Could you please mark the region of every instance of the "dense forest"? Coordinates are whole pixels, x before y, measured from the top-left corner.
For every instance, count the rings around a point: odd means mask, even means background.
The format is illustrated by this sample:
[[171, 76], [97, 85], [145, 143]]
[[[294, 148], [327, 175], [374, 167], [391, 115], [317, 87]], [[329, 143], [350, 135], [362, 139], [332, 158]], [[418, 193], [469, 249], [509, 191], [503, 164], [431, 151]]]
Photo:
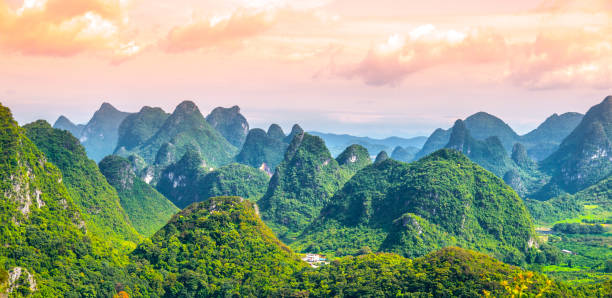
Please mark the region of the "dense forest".
[[251, 127], [238, 106], [214, 109], [205, 117], [193, 102], [181, 102], [171, 114], [155, 107], [144, 107], [137, 113], [123, 113], [106, 102], [87, 124], [75, 124], [62, 115], [53, 126], [43, 120], [19, 126], [8, 108], [0, 106], [0, 217], [5, 224], [0, 228], [0, 297], [384, 297], [395, 296], [462, 297], [609, 297], [612, 292], [612, 167], [608, 152], [612, 152], [612, 96], [583, 114], [573, 113], [551, 116], [535, 130], [521, 137], [499, 118], [482, 112], [458, 121], [449, 129], [438, 129], [428, 138], [389, 138], [384, 140], [309, 132], [295, 124], [288, 135], [275, 123], [266, 130]]

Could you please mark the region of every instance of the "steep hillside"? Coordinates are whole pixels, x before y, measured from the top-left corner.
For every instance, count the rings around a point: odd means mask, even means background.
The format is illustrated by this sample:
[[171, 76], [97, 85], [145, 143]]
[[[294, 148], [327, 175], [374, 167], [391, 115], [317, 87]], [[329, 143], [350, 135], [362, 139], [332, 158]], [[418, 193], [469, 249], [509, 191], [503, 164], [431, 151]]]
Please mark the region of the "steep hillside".
[[269, 176], [263, 171], [244, 165], [236, 164], [232, 164], [212, 170], [205, 167], [203, 161], [197, 152], [193, 151], [188, 151], [180, 161], [167, 167], [163, 172], [160, 180], [157, 185], [157, 189], [180, 208], [184, 208], [193, 203], [202, 201], [214, 196], [240, 196], [255, 201], [259, 199], [265, 192], [269, 181]]
[[41, 120], [24, 126], [26, 134], [47, 157], [49, 161], [56, 165], [62, 173], [63, 181], [71, 198], [83, 216], [90, 232], [101, 239], [110, 240], [114, 243], [132, 248], [141, 238], [132, 225], [125, 211], [120, 204], [120, 199], [116, 191], [107, 181], [98, 168], [95, 162], [88, 158], [83, 147], [76, 138], [68, 132], [52, 128], [46, 121]]
[[60, 116], [56, 121], [53, 126], [54, 128], [68, 131], [74, 136], [77, 138], [80, 138], [82, 132], [85, 126], [86, 125], [80, 124], [75, 124], [66, 117], [64, 116]]
[[190, 206], [173, 217], [167, 225], [137, 248], [132, 255], [133, 262], [145, 264], [142, 274], [147, 275], [152, 287], [164, 292], [167, 297], [220, 297], [236, 295], [241, 296], [269, 296], [278, 291], [295, 272], [305, 269], [307, 265], [299, 260], [289, 249], [281, 243], [259, 218], [252, 202], [238, 197], [217, 197]]
[[[62, 182], [62, 174], [33, 143], [25, 135], [24, 130], [17, 125], [8, 109], [0, 105], [0, 193], [2, 194], [0, 202], [0, 219], [3, 223], [0, 232], [1, 245], [0, 250], [0, 296], [21, 297], [31, 295], [38, 297], [71, 297], [88, 296], [111, 297], [119, 291], [129, 288], [146, 295], [148, 287], [142, 285], [118, 266], [118, 260], [108, 255], [113, 250], [90, 235], [90, 229]], [[57, 130], [60, 132], [75, 140], [68, 132]], [[72, 141], [67, 146], [74, 145]]]
[[206, 121], [220, 133], [229, 143], [238, 148], [241, 148], [249, 131], [249, 125], [245, 117], [240, 113], [240, 109], [238, 106], [234, 106], [230, 108], [217, 107], [206, 117]]
[[132, 114], [128, 116], [123, 120], [118, 129], [118, 142], [115, 152], [118, 153], [131, 150], [143, 144], [159, 130], [169, 115], [160, 108], [154, 108], [145, 106], [137, 113]]
[[535, 243], [535, 233], [529, 214], [518, 195], [500, 179], [471, 161], [459, 152], [452, 150], [442, 150], [413, 163], [407, 164], [388, 159], [367, 167], [360, 171], [333, 196], [317, 218], [292, 245], [297, 251], [318, 252], [335, 255], [353, 254], [366, 245], [376, 251], [396, 252], [409, 257], [420, 256], [442, 247], [456, 245], [485, 252], [510, 262], [519, 263], [527, 249]]
[[131, 164], [128, 160], [118, 156], [113, 155], [105, 158], [99, 163], [100, 170], [110, 184], [117, 190], [120, 200], [121, 205], [127, 214], [134, 228], [141, 234], [148, 237], [164, 226], [171, 217], [179, 211], [177, 207], [161, 194], [152, 187], [137, 177]]
[[542, 160], [548, 157], [558, 148], [561, 143], [580, 123], [584, 116], [583, 114], [570, 112], [559, 115], [554, 114], [548, 118], [540, 125], [536, 129], [521, 137], [521, 142], [526, 145], [529, 155], [538, 161]]
[[267, 172], [271, 175], [283, 159], [286, 150], [289, 144], [284, 141], [285, 136], [280, 134], [279, 131], [271, 126], [267, 134], [263, 129], [253, 129], [249, 131], [244, 144], [240, 152], [236, 157], [237, 162], [261, 169]]
[[98, 162], [104, 157], [113, 153], [116, 147], [118, 139], [118, 130], [119, 126], [122, 122], [130, 113], [122, 112], [111, 105], [107, 103], [103, 103], [99, 110], [95, 112], [92, 118], [85, 126], [79, 138], [81, 143], [85, 148], [88, 156], [95, 161]]
[[263, 198], [258, 202], [262, 213], [262, 218], [277, 234], [283, 241], [290, 241], [302, 231], [318, 214], [321, 208], [326, 204], [333, 194], [337, 190], [350, 178], [350, 172], [341, 168], [337, 161], [333, 159], [321, 138], [305, 133], [296, 135], [286, 152], [284, 160], [277, 168], [271, 180], [267, 191]]
[[451, 129], [446, 130], [438, 128], [430, 135], [420, 151], [415, 155], [415, 159], [419, 159], [432, 153], [438, 150], [443, 148], [448, 142], [450, 138], [451, 133]]
[[[166, 120], [158, 131], [150, 138], [140, 146], [135, 148], [132, 152], [139, 155], [149, 164], [157, 164], [161, 161], [166, 165], [175, 161], [182, 156], [189, 150], [198, 150], [208, 166], [215, 167], [230, 163], [237, 149], [232, 145], [206, 121], [195, 104], [190, 101], [185, 101], [178, 105], [175, 110]], [[159, 158], [161, 154], [166, 158]]]
[[372, 162], [369, 155], [368, 151], [365, 147], [358, 145], [351, 145], [345, 149], [342, 153], [340, 153], [336, 159], [340, 167], [344, 168], [355, 173], [361, 169], [371, 164]]
[[498, 137], [506, 151], [510, 152], [514, 144], [520, 137], [502, 120], [490, 114], [483, 112], [479, 112], [464, 119], [465, 125], [475, 139], [480, 140], [484, 140], [494, 136]]
[[612, 96], [609, 96], [601, 103], [591, 108], [586, 114], [578, 126], [561, 144], [558, 150], [542, 162], [542, 168], [553, 177], [551, 181], [540, 194], [540, 198], [549, 198], [561, 192], [574, 193], [595, 184], [612, 173]]

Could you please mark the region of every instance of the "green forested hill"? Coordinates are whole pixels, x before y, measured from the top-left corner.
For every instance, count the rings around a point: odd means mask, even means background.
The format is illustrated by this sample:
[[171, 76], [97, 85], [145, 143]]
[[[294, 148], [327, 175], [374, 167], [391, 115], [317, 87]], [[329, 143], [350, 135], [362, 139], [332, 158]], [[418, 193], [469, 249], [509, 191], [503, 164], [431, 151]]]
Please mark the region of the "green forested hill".
[[119, 153], [131, 150], [141, 145], [154, 135], [161, 127], [169, 116], [169, 115], [160, 108], [154, 108], [145, 106], [137, 113], [128, 115], [121, 123], [118, 128], [118, 136], [117, 147], [114, 152]]
[[83, 128], [80, 136], [77, 136], [82, 144], [84, 146], [88, 156], [95, 161], [98, 162], [106, 156], [113, 153], [117, 144], [118, 138], [118, 127], [129, 114], [118, 110], [109, 103], [103, 103], [90, 120]]
[[[133, 151], [123, 153], [122, 155], [137, 154], [141, 157], [149, 164], [159, 164], [163, 161], [163, 166], [175, 162], [185, 154], [188, 150], [194, 150], [198, 151], [208, 166], [218, 166], [230, 163], [237, 149], [232, 145], [217, 131], [207, 122], [200, 112], [197, 106], [192, 101], [185, 101], [178, 105], [174, 111], [166, 120], [157, 132], [140, 146], [136, 147]], [[160, 154], [167, 158], [161, 158]]]
[[322, 139], [306, 133], [296, 134], [286, 153], [284, 160], [277, 168], [271, 180], [267, 191], [263, 198], [258, 202], [262, 212], [262, 218], [277, 234], [281, 239], [289, 241], [299, 234], [318, 214], [321, 208], [326, 204], [333, 194], [337, 190], [350, 178], [351, 173], [341, 167], [336, 160], [332, 158]]
[[249, 125], [245, 117], [240, 113], [240, 109], [238, 106], [234, 106], [230, 108], [217, 107], [206, 117], [206, 121], [220, 133], [229, 143], [238, 148], [241, 148], [249, 131]]
[[532, 156], [535, 160], [540, 161], [548, 157], [558, 148], [561, 143], [580, 123], [584, 116], [583, 114], [573, 112], [569, 112], [560, 115], [554, 114], [546, 119], [542, 124], [532, 131], [525, 135], [521, 136], [520, 142], [525, 144], [530, 156]]
[[388, 159], [365, 168], [359, 172], [332, 197], [313, 224], [309, 226], [292, 246], [299, 251], [321, 252], [336, 255], [354, 254], [366, 245], [376, 251], [393, 251], [410, 257], [423, 255], [433, 250], [450, 245], [459, 245], [491, 254], [510, 262], [519, 262], [527, 250], [535, 241], [534, 228], [527, 210], [518, 195], [500, 179], [471, 161], [459, 152], [452, 150], [442, 150], [411, 164], [407, 164]]
[[190, 206], [174, 216], [167, 225], [139, 246], [132, 254], [132, 261], [143, 265], [142, 274], [146, 274], [152, 288], [156, 289], [167, 297], [218, 297], [235, 295], [246, 296], [265, 296], [273, 294], [289, 280], [294, 273], [306, 267], [291, 250], [278, 241], [272, 232], [259, 218], [253, 204], [247, 200], [237, 197], [216, 197]]
[[561, 144], [558, 150], [542, 162], [542, 169], [552, 175], [551, 181], [538, 196], [544, 200], [562, 192], [575, 193], [597, 183], [612, 173], [612, 96], [609, 96], [601, 103], [591, 108], [586, 114], [578, 126]]
[[[0, 295], [8, 294], [13, 297], [22, 297], [32, 294], [36, 297], [111, 297], [118, 291], [126, 289], [134, 293], [147, 293], [147, 286], [143, 287], [139, 280], [132, 277], [120, 266], [122, 257], [113, 256], [113, 251], [106, 240], [93, 237], [90, 231], [96, 228], [87, 226], [88, 220], [80, 213], [69, 192], [62, 183], [62, 174], [26, 136], [24, 130], [17, 125], [8, 109], [0, 106], [0, 194], [0, 219], [3, 223], [0, 229]], [[74, 146], [74, 138], [67, 131], [60, 131], [69, 136], [66, 146]], [[83, 150], [79, 147], [79, 156]]]
[[169, 219], [180, 210], [165, 197], [152, 187], [137, 177], [131, 164], [128, 160], [118, 156], [113, 155], [105, 157], [99, 164], [100, 170], [110, 184], [117, 190], [120, 200], [121, 205], [126, 212], [134, 228], [141, 234], [145, 236], [150, 236], [166, 224]]
[[130, 220], [121, 205], [119, 197], [115, 189], [107, 182], [94, 161], [88, 158], [83, 147], [76, 138], [66, 131], [52, 128], [46, 121], [41, 120], [24, 126], [26, 134], [47, 157], [49, 161], [56, 165], [61, 171], [63, 178], [63, 182], [74, 202], [81, 212], [90, 232], [101, 239], [108, 240], [120, 246], [124, 246], [133, 248], [139, 240], [140, 236], [131, 224]]
[[249, 131], [242, 149], [236, 157], [236, 161], [243, 164], [249, 165], [255, 168], [261, 168], [272, 174], [277, 165], [282, 161], [285, 152], [289, 144], [284, 142], [285, 137], [281, 130], [280, 132], [271, 126], [267, 134], [263, 129], [256, 128]]
[[240, 196], [256, 202], [262, 196], [266, 189], [269, 179], [268, 175], [262, 171], [245, 165], [237, 164], [232, 164], [215, 169], [207, 168], [203, 166], [204, 162], [198, 153], [194, 151], [188, 151], [180, 161], [167, 167], [161, 175], [161, 179], [157, 184], [157, 189], [180, 208], [184, 208], [193, 203], [203, 201], [210, 197], [221, 196]]

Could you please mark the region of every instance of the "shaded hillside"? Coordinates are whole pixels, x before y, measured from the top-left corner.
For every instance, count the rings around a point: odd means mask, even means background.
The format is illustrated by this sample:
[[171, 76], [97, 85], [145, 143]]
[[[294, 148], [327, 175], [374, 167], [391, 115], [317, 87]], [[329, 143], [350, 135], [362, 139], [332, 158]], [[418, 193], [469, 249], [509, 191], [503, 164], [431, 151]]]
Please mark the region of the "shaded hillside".
[[240, 109], [238, 106], [234, 106], [230, 108], [217, 107], [206, 117], [206, 121], [220, 133], [229, 143], [238, 148], [241, 148], [249, 131], [249, 125], [245, 117], [240, 113]]
[[133, 227], [127, 214], [120, 204], [120, 199], [116, 191], [107, 181], [98, 168], [95, 162], [88, 158], [83, 147], [76, 138], [68, 132], [52, 128], [46, 121], [41, 120], [24, 126], [27, 135], [48, 158], [52, 162], [59, 168], [63, 177], [62, 181], [71, 197], [83, 216], [91, 233], [101, 239], [110, 240], [119, 247], [124, 246], [133, 247], [139, 241], [140, 236]]
[[137, 177], [131, 164], [128, 160], [118, 156], [113, 155], [105, 158], [100, 162], [99, 166], [100, 170], [106, 178], [109, 183], [117, 190], [120, 200], [121, 205], [127, 214], [134, 228], [141, 234], [148, 237], [165, 225], [170, 218], [180, 210], [165, 197], [149, 185]]
[[551, 182], [545, 187], [539, 195], [540, 198], [548, 198], [563, 192], [574, 193], [592, 185], [609, 176], [612, 172], [612, 95], [601, 103], [591, 108], [586, 114], [578, 126], [561, 144], [558, 150], [542, 162], [542, 168], [552, 176]]
[[488, 253], [511, 262], [519, 263], [527, 248], [535, 244], [535, 234], [529, 214], [518, 195], [500, 179], [471, 161], [459, 152], [452, 150], [442, 150], [414, 163], [407, 164], [388, 159], [367, 167], [360, 171], [333, 196], [313, 224], [309, 226], [292, 246], [298, 251], [319, 252], [337, 255], [355, 254], [364, 245], [376, 251], [396, 252], [406, 256], [420, 256], [442, 247], [458, 245]]
[[85, 148], [88, 156], [96, 162], [98, 162], [104, 157], [113, 153], [117, 145], [118, 137], [118, 129], [123, 120], [130, 114], [128, 113], [120, 111], [108, 103], [103, 103], [99, 110], [95, 112], [90, 121], [86, 124], [78, 138]]
[[321, 208], [326, 204], [333, 194], [337, 190], [350, 178], [351, 172], [341, 167], [328, 151], [322, 139], [306, 133], [302, 133], [295, 136], [286, 153], [283, 162], [277, 167], [276, 171], [272, 177], [267, 191], [263, 198], [258, 202], [262, 212], [262, 218], [277, 234], [281, 239], [289, 241], [299, 234], [318, 214]]

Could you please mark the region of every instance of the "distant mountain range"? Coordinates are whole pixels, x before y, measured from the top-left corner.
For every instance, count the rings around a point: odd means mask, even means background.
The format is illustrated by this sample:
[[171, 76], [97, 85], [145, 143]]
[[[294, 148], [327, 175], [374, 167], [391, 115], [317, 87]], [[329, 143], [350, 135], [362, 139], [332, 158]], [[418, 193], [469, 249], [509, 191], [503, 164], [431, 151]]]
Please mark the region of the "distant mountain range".
[[[327, 134], [321, 137], [305, 132], [297, 123], [287, 136], [277, 124], [266, 130], [252, 129], [238, 107], [215, 108], [206, 118], [192, 101], [181, 102], [171, 114], [155, 107], [143, 107], [138, 113], [124, 113], [105, 103], [86, 125], [77, 125], [60, 116], [54, 128], [42, 120], [19, 127], [8, 109], [0, 106], [0, 217], [4, 224], [0, 232], [0, 296], [70, 297], [89, 296], [182, 297], [243, 296], [323, 297], [335, 296], [370, 297], [404, 295], [444, 297], [505, 296], [606, 297], [612, 282], [597, 283], [588, 276], [588, 286], [571, 286], [525, 270], [547, 268], [585, 257], [563, 252], [554, 241], [567, 241], [566, 236], [552, 237], [550, 242], [535, 236], [534, 221], [548, 224], [561, 220], [606, 220], [612, 209], [610, 190], [612, 174], [612, 97], [607, 98], [584, 114], [570, 113], [550, 117], [531, 133], [520, 136], [501, 120], [483, 112], [455, 122], [452, 128], [436, 130], [430, 138], [380, 140]], [[605, 247], [586, 263], [589, 274], [606, 277]], [[600, 248], [605, 236], [582, 237]], [[300, 256], [293, 252], [326, 254], [328, 258], [317, 255]], [[343, 147], [335, 156], [327, 146]], [[320, 260], [308, 263], [299, 258]]]
[[323, 132], [310, 131], [310, 135], [318, 136], [322, 138], [333, 156], [337, 156], [347, 147], [353, 144], [361, 145], [367, 149], [373, 157], [381, 151], [392, 152], [397, 147], [417, 148], [418, 149], [422, 148], [428, 138], [422, 136], [411, 138], [390, 137], [383, 139], [378, 139], [367, 137], [360, 137], [344, 134], [322, 133]]

